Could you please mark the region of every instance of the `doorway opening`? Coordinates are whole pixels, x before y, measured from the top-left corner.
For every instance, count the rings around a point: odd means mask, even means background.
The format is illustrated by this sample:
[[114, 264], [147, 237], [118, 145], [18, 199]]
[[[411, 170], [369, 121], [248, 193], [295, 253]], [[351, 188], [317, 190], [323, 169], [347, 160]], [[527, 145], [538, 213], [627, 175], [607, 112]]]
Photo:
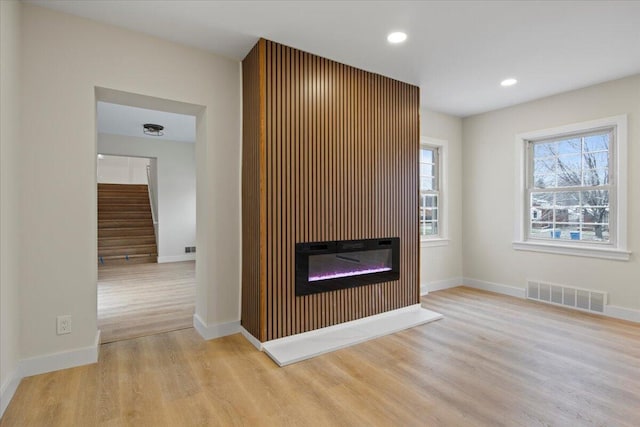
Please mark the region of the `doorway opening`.
[[[184, 114], [184, 109], [177, 102], [175, 111], [171, 111], [172, 102], [164, 100], [158, 104], [160, 109], [154, 109], [154, 99], [130, 94], [134, 102], [102, 100], [97, 96], [96, 114], [97, 132], [96, 187], [98, 208], [97, 227], [97, 321], [102, 343], [106, 343], [193, 327], [196, 290], [195, 264], [196, 260], [196, 114]], [[141, 99], [145, 108], [139, 107]]]

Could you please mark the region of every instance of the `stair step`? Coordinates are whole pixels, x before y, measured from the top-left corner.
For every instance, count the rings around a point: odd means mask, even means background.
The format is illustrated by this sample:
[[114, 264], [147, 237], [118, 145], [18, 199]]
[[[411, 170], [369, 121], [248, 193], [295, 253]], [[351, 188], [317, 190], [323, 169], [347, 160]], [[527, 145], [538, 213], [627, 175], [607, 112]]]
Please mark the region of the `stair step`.
[[149, 204], [149, 199], [148, 195], [144, 194], [140, 195], [124, 195], [121, 193], [104, 195], [102, 194], [98, 194], [98, 201], [99, 205], [110, 205], [119, 204], [123, 205], [138, 204]]
[[131, 236], [123, 235], [125, 236], [103, 237], [99, 237], [98, 242], [98, 248], [116, 247], [120, 247], [130, 245], [155, 245], [155, 237], [152, 233], [152, 235], [138, 236]]
[[99, 266], [120, 265], [157, 262], [157, 248], [152, 219], [147, 185], [107, 184], [98, 184], [98, 246]]
[[153, 254], [157, 253], [157, 249], [155, 244], [145, 244], [141, 245], [129, 245], [106, 247], [98, 248], [98, 256], [103, 256], [101, 257], [119, 255], [123, 256], [127, 255], [148, 254]]
[[132, 228], [149, 227], [153, 227], [153, 223], [150, 217], [147, 219], [137, 219], [125, 220], [121, 219], [109, 220], [98, 220], [98, 229], [115, 228], [126, 228], [130, 227]]
[[100, 262], [100, 257], [98, 260], [98, 265], [100, 268], [104, 267], [120, 265], [140, 264], [149, 263], [157, 263], [157, 254], [145, 254], [143, 255], [133, 255], [128, 257], [128, 259], [122, 256], [112, 256], [102, 257], [102, 262]]
[[107, 212], [99, 210], [98, 213], [98, 220], [109, 220], [132, 219], [145, 219], [152, 220], [152, 216], [150, 212], [146, 212], [126, 211], [122, 212], [108, 211]]
[[115, 237], [150, 236], [154, 236], [155, 239], [153, 226], [146, 226], [144, 227], [123, 227], [101, 228], [98, 229], [98, 238], [111, 237]]
[[99, 183], [97, 187], [98, 191], [102, 191], [109, 192], [107, 191], [126, 192], [134, 192], [132, 193], [141, 192], [148, 192], [148, 186], [145, 184], [115, 184]]
[[126, 211], [147, 212], [151, 212], [150, 204], [147, 200], [146, 203], [130, 203], [122, 204], [98, 203], [98, 211], [101, 212]]

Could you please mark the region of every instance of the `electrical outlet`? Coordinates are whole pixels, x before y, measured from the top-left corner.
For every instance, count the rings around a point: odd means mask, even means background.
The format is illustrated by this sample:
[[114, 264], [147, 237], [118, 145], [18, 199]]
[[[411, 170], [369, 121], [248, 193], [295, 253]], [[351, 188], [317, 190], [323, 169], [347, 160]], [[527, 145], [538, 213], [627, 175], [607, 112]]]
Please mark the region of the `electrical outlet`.
[[196, 251], [196, 247], [194, 246], [192, 247], [191, 248], [191, 253], [195, 253]]
[[72, 330], [72, 316], [70, 315], [63, 315], [61, 316], [57, 316], [57, 334], [60, 335], [66, 334], [70, 334]]
[[191, 247], [185, 247], [185, 253], [190, 253], [191, 251]]

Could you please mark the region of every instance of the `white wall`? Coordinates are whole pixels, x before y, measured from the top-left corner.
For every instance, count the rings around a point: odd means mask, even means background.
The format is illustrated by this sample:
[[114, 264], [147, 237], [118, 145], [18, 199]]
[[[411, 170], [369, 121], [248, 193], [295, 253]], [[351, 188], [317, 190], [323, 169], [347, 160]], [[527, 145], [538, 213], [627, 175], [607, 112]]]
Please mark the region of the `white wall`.
[[[640, 85], [640, 74], [632, 77], [609, 82], [500, 110], [463, 119], [463, 187], [464, 273], [465, 277], [524, 289], [527, 279], [536, 279], [609, 292], [610, 304], [640, 311], [640, 235], [637, 220], [640, 216]], [[628, 113], [628, 177], [629, 181], [628, 200], [628, 247], [633, 253], [630, 261], [617, 261], [561, 255], [516, 251], [512, 248], [514, 224], [516, 157], [515, 134], [618, 115]]]
[[[133, 157], [106, 155], [99, 155], [97, 161], [97, 183], [125, 184], [141, 184], [148, 185], [147, 172], [147, 167], [150, 163], [151, 159], [143, 157]], [[195, 168], [192, 168], [193, 173], [195, 176]], [[194, 180], [194, 194], [195, 192], [195, 178]], [[101, 152], [99, 144], [98, 151]]]
[[21, 4], [14, 1], [0, 1], [0, 233], [1, 237], [0, 258], [0, 418], [14, 392], [18, 382], [19, 341], [20, 323], [19, 284], [19, 255], [20, 251], [19, 228], [19, 190], [17, 186], [19, 169], [20, 127], [20, 53], [21, 44], [20, 29]]
[[462, 171], [462, 122], [460, 118], [422, 108], [420, 118], [421, 136], [447, 141], [448, 150], [447, 169], [446, 176], [448, 191], [442, 194], [442, 200], [447, 199], [448, 210], [442, 220], [447, 222], [449, 240], [440, 246], [429, 246], [423, 243], [421, 247], [420, 260], [420, 271], [421, 291], [430, 290], [436, 290], [442, 287], [449, 287], [461, 284], [463, 274], [462, 265]]
[[164, 140], [151, 140], [147, 138], [142, 138], [100, 133], [98, 137], [98, 152], [109, 155], [145, 156], [157, 159], [157, 166], [158, 238], [159, 262], [166, 262], [193, 259], [193, 254], [185, 254], [184, 250], [185, 246], [196, 246], [196, 187], [195, 144]]
[[[198, 142], [196, 150], [198, 180], [197, 293], [196, 312], [207, 326], [239, 321], [240, 257], [240, 62], [215, 56], [203, 51], [86, 19], [25, 4], [23, 8], [22, 105], [26, 120], [39, 126], [22, 125], [20, 192], [23, 196], [21, 236], [25, 243], [21, 256], [21, 305], [22, 309], [21, 348], [23, 357], [36, 357], [28, 364], [36, 366], [40, 356], [95, 347], [97, 258], [96, 239], [96, 87], [106, 88], [180, 102], [202, 107], [198, 116]], [[56, 315], [69, 314], [73, 316], [73, 333], [57, 336], [55, 332]]]

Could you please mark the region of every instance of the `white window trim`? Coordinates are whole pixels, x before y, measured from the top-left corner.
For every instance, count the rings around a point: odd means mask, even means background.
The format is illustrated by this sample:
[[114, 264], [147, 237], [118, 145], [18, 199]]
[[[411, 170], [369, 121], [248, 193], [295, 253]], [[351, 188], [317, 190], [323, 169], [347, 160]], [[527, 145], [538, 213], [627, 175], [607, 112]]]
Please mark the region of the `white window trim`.
[[420, 139], [420, 146], [429, 146], [439, 148], [439, 164], [438, 173], [439, 185], [438, 218], [439, 234], [436, 236], [421, 236], [421, 247], [433, 247], [446, 246], [450, 243], [449, 234], [449, 215], [448, 200], [449, 196], [448, 185], [448, 141], [446, 140], [422, 136]]
[[[515, 222], [513, 248], [519, 250], [619, 260], [629, 260], [631, 252], [627, 250], [627, 125], [627, 114], [525, 133], [516, 135], [516, 158], [518, 163], [516, 169]], [[615, 214], [615, 234], [612, 240], [615, 244], [608, 246], [578, 244], [567, 242], [544, 242], [527, 240], [526, 236], [528, 216], [524, 216], [528, 202], [526, 198], [527, 166], [527, 142], [561, 135], [575, 133], [603, 127], [615, 127], [614, 133], [616, 142], [615, 151], [615, 180], [617, 196]]]

